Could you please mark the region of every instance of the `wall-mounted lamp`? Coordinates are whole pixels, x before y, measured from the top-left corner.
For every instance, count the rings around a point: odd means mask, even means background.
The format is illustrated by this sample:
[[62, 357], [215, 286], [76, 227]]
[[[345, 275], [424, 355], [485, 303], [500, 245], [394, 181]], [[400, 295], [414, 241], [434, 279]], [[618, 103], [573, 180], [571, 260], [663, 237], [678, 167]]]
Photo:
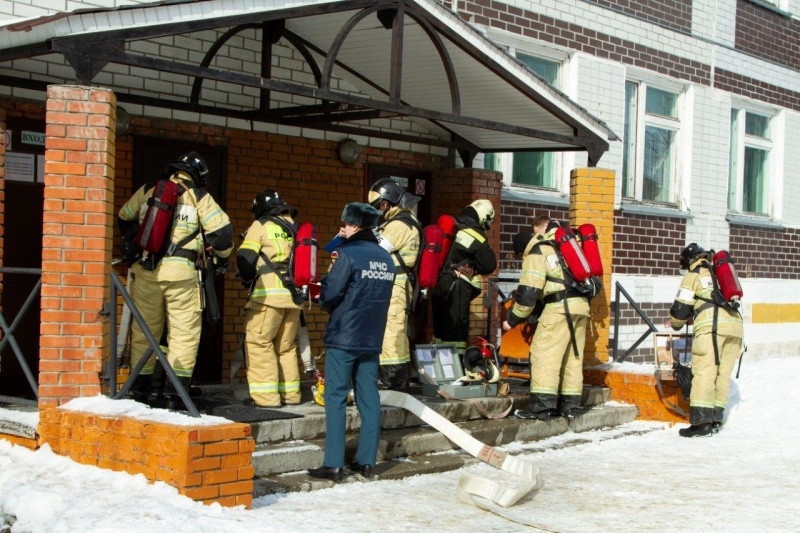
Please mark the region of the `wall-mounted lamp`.
[[127, 132], [130, 126], [130, 117], [125, 108], [117, 107], [116, 120], [116, 136], [119, 137], [124, 136]]
[[357, 161], [359, 154], [359, 147], [356, 141], [352, 139], [347, 139], [342, 141], [339, 147], [339, 157], [342, 162], [346, 164], [352, 164]]

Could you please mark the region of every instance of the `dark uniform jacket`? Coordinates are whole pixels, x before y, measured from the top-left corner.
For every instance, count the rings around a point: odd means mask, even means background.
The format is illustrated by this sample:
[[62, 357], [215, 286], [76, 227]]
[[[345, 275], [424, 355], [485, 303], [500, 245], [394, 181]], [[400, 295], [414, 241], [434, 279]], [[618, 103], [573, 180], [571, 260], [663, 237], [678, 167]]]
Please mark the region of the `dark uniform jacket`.
[[362, 230], [352, 236], [335, 250], [332, 255], [334, 262], [328, 274], [321, 282], [320, 306], [331, 314], [324, 338], [324, 346], [352, 352], [367, 352], [380, 353], [387, 321], [387, 317], [395, 274], [395, 266], [389, 253], [379, 246], [372, 230]]

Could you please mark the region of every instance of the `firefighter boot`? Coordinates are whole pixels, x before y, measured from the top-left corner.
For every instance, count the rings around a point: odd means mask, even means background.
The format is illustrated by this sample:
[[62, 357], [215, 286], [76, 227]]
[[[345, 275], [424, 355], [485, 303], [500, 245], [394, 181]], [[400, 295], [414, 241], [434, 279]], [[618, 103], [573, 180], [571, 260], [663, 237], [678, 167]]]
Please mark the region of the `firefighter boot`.
[[135, 379], [130, 389], [131, 398], [135, 401], [145, 404], [149, 404], [152, 387], [152, 375], [145, 375], [139, 374]]
[[535, 419], [545, 421], [549, 420], [554, 417], [558, 416], [557, 405], [558, 396], [554, 394], [545, 394], [533, 393], [530, 397], [527, 409], [517, 409], [514, 414], [517, 418], [530, 419]]
[[580, 411], [581, 403], [581, 396], [573, 395], [563, 395], [559, 397], [558, 406], [558, 413], [563, 417], [569, 420], [573, 419]]
[[679, 434], [683, 437], [697, 437], [712, 435], [712, 425], [714, 418], [714, 408], [691, 407], [690, 412], [690, 427], [680, 429]]
[[713, 422], [712, 425], [712, 433], [717, 434], [721, 430], [723, 423], [724, 407], [718, 407], [718, 406], [714, 408]]
[[[167, 399], [166, 408], [173, 411], [183, 411], [187, 410], [186, 406], [175, 388], [174, 384], [170, 381], [168, 381], [165, 388], [165, 391]], [[188, 396], [191, 382], [191, 377], [178, 377], [180, 385]]]
[[384, 390], [392, 390], [407, 393], [409, 389], [409, 363], [402, 364], [379, 365], [379, 389]]

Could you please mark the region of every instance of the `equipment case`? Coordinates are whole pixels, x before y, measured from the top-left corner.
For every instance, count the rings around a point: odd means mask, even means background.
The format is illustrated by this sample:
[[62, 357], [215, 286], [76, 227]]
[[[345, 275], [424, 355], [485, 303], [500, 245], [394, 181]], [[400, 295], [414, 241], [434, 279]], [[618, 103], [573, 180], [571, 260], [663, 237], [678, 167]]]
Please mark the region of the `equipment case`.
[[473, 383], [460, 385], [452, 383], [465, 375], [456, 345], [452, 344], [427, 344], [425, 345], [417, 345], [414, 351], [415, 363], [419, 373], [422, 384], [422, 392], [423, 396], [437, 397], [440, 390], [453, 398], [462, 399], [493, 396], [497, 396], [497, 383]]

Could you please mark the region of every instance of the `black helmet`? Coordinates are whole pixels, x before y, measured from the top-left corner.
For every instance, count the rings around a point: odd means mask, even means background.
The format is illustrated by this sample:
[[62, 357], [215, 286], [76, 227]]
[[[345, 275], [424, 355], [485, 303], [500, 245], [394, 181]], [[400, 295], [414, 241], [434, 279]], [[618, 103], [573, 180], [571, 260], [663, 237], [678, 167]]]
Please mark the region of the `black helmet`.
[[256, 219], [267, 216], [273, 216], [285, 213], [291, 214], [295, 211], [281, 199], [277, 191], [273, 189], [266, 189], [262, 192], [255, 195], [251, 209], [253, 215]]
[[706, 254], [706, 251], [696, 243], [691, 243], [683, 249], [680, 255], [680, 265], [682, 269], [688, 270], [691, 263], [699, 256]]
[[368, 203], [377, 209], [381, 200], [385, 200], [393, 206], [400, 204], [402, 198], [406, 191], [393, 180], [389, 178], [383, 178], [374, 183], [368, 194]]
[[193, 151], [179, 157], [168, 166], [172, 169], [185, 171], [192, 177], [193, 181], [197, 187], [204, 187], [208, 185], [208, 178], [209, 170], [204, 158], [198, 153]]
[[465, 374], [464, 381], [485, 381], [493, 384], [499, 380], [500, 374], [496, 365], [484, 355], [480, 347], [476, 346], [471, 346], [465, 349], [462, 359], [462, 364]]

